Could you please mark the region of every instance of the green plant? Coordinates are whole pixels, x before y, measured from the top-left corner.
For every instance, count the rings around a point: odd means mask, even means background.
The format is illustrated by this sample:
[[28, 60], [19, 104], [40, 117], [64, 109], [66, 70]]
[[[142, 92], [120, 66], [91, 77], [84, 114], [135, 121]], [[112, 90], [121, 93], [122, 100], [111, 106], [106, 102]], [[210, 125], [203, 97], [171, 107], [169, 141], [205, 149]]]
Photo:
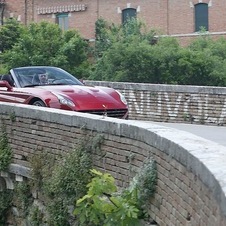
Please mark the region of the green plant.
[[55, 198], [48, 200], [51, 201], [47, 204], [47, 208], [46, 209], [49, 215], [48, 220], [47, 218], [48, 225], [60, 226], [64, 225], [65, 226], [69, 226], [70, 224], [70, 220], [74, 220], [70, 215], [68, 207], [70, 204], [70, 203], [67, 198], [59, 196], [60, 197], [53, 197]]
[[29, 219], [34, 223], [45, 221], [49, 225], [60, 226], [64, 225], [65, 226], [69, 225], [76, 220], [75, 218], [71, 213], [74, 206], [74, 200], [82, 197], [87, 192], [86, 184], [91, 180], [90, 170], [92, 167], [92, 155], [95, 153], [99, 153], [100, 147], [103, 141], [103, 137], [100, 134], [92, 137], [87, 136], [77, 144], [75, 149], [65, 154], [63, 154], [56, 159], [50, 154], [44, 151], [30, 157], [29, 160], [31, 168], [31, 175], [32, 179], [30, 183], [32, 190], [36, 191], [37, 195], [42, 197], [43, 204], [44, 204], [46, 213], [42, 214], [37, 211], [30, 213]]
[[29, 182], [32, 188], [37, 191], [42, 190], [44, 181], [43, 181], [45, 177], [45, 180], [47, 180], [51, 177], [53, 169], [55, 163], [55, 159], [52, 155], [45, 151], [44, 151], [37, 154], [30, 156], [29, 156], [28, 160], [30, 164], [31, 170], [30, 175], [32, 179]]
[[13, 193], [12, 192], [14, 191], [10, 190], [6, 190], [6, 189], [2, 191], [0, 191], [0, 225], [6, 225], [6, 220], [7, 212], [11, 206], [12, 202]]
[[[1, 58], [1, 63], [9, 69], [16, 67], [30, 65], [49, 65], [61, 67], [66, 69], [73, 74], [79, 77], [87, 76], [88, 59], [88, 43], [81, 37], [77, 31], [71, 30], [63, 32], [57, 25], [43, 21], [39, 23], [31, 23], [27, 26], [22, 28], [20, 34], [21, 35], [17, 35], [18, 39], [11, 45], [11, 41], [9, 47], [2, 46], [7, 49], [0, 54]], [[1, 49], [1, 38], [0, 40], [0, 51]], [[1, 28], [0, 30], [0, 38], [1, 36]], [[80, 69], [80, 64], [82, 66]], [[82, 65], [86, 65], [86, 67]]]
[[50, 202], [47, 205], [47, 209], [50, 215], [51, 221], [53, 223], [56, 225], [67, 225], [68, 220], [70, 215], [68, 210], [68, 206], [74, 206], [74, 200], [78, 199], [84, 195], [86, 191], [86, 185], [91, 177], [89, 171], [92, 167], [92, 163], [91, 150], [87, 148], [87, 144], [89, 148], [91, 144], [87, 141], [87, 143], [80, 145], [74, 150], [67, 154], [62, 161], [56, 163], [53, 169], [52, 174], [50, 178], [44, 178], [44, 192], [48, 197]]
[[183, 120], [186, 121], [190, 118], [189, 117], [188, 113], [183, 113]]
[[42, 211], [40, 210], [38, 206], [34, 206], [34, 204], [30, 209], [29, 213], [28, 218], [29, 221], [31, 226], [38, 226], [43, 225], [43, 221], [44, 215]]
[[23, 28], [24, 26], [20, 24], [17, 20], [13, 19], [9, 19], [5, 21], [4, 25], [0, 27], [0, 52], [5, 52], [3, 51], [10, 50], [16, 42], [17, 43], [23, 30]]
[[14, 190], [14, 203], [17, 207], [20, 213], [20, 216], [25, 217], [28, 215], [29, 209], [30, 204], [31, 206], [32, 201], [32, 197], [29, 183], [26, 181], [22, 181], [24, 182], [18, 182], [15, 187]]
[[102, 173], [94, 169], [90, 171], [93, 173], [94, 177], [91, 182], [87, 185], [88, 189], [88, 193], [76, 202], [76, 208], [74, 213], [78, 218], [78, 220], [81, 226], [86, 226], [90, 225], [94, 226], [114, 226], [112, 225], [126, 226], [141, 225], [141, 220], [148, 216], [145, 210], [145, 206], [150, 197], [154, 194], [157, 176], [155, 162], [151, 160], [143, 166], [141, 171], [134, 177], [132, 182], [129, 188], [119, 193], [116, 186], [114, 183], [114, 178], [110, 174], [106, 173]]
[[15, 112], [11, 112], [9, 116], [11, 121], [14, 122], [16, 121], [16, 117]]
[[8, 140], [5, 126], [3, 126], [2, 131], [2, 133], [0, 139], [0, 171], [6, 170], [9, 165], [11, 161], [12, 157], [12, 151], [8, 143]]
[[156, 187], [157, 175], [156, 163], [152, 158], [145, 161], [142, 167], [135, 177], [133, 178], [132, 182], [131, 182], [128, 190], [130, 191], [137, 190], [137, 194], [138, 198], [139, 206], [144, 207], [146, 203], [147, 205], [147, 200], [154, 195]]
[[122, 226], [127, 225], [138, 225], [139, 221], [138, 218], [139, 214], [139, 210], [136, 205], [136, 200], [130, 198], [134, 196], [134, 194], [128, 192], [123, 195], [116, 195], [117, 189], [116, 185], [114, 183], [114, 179], [111, 175], [106, 173], [102, 173], [94, 169], [90, 171], [95, 175], [95, 176], [89, 184], [87, 185], [89, 189], [87, 195], [83, 196], [83, 198], [79, 199], [76, 204], [77, 206], [74, 212], [74, 214], [78, 216], [80, 225], [95, 225], [97, 226], [102, 225], [107, 226], [114, 225], [118, 225]]

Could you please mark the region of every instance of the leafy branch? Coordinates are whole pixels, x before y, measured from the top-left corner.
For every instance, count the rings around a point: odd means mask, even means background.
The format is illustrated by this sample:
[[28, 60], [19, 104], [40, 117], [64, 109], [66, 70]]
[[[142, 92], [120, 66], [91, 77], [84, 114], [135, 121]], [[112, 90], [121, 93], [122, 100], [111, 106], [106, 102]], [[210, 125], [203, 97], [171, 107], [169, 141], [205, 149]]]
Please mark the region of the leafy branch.
[[89, 225], [96, 226], [104, 225], [102, 226], [111, 226], [115, 225], [124, 226], [141, 225], [141, 220], [146, 217], [143, 208], [147, 198], [154, 194], [156, 182], [156, 177], [155, 162], [151, 160], [148, 164], [145, 164], [141, 171], [137, 175], [134, 179], [130, 187], [122, 192], [118, 192], [115, 182], [114, 178], [110, 174], [106, 173], [102, 173], [94, 169], [90, 171], [94, 176], [90, 183], [87, 185], [88, 189], [88, 193], [76, 202], [76, 208], [74, 213], [78, 218], [78, 220], [81, 226]]

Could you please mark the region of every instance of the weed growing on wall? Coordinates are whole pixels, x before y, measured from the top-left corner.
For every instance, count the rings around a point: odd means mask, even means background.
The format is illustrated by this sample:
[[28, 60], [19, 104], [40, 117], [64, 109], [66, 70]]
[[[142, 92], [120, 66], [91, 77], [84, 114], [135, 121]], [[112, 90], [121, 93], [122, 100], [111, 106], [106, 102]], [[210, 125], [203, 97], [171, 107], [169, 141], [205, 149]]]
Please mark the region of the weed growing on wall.
[[13, 201], [14, 205], [16, 205], [18, 211], [21, 218], [25, 218], [28, 214], [29, 212], [29, 208], [32, 202], [32, 195], [30, 190], [30, 186], [28, 182], [26, 181], [22, 181], [24, 182], [17, 182], [15, 185], [14, 192], [14, 196]]
[[12, 190], [8, 190], [4, 189], [6, 190], [0, 191], [0, 224], [1, 226], [6, 225], [7, 211], [8, 213], [9, 207], [10, 209], [12, 202], [13, 192]]
[[141, 206], [146, 203], [147, 200], [154, 195], [156, 186], [157, 176], [156, 162], [152, 159], [148, 159], [148, 161], [145, 161], [143, 166], [142, 166], [140, 170], [137, 174], [133, 179], [131, 183], [130, 182], [129, 190], [131, 190], [131, 191], [136, 189], [138, 192], [138, 199], [140, 203]]
[[33, 190], [36, 190], [37, 192], [41, 192], [43, 188], [44, 178], [50, 178], [52, 174], [53, 169], [56, 160], [54, 156], [45, 151], [44, 151], [30, 157], [28, 161], [30, 162], [31, 168], [30, 177], [31, 175], [32, 180], [30, 180], [30, 184]]
[[11, 122], [15, 122], [16, 121], [16, 117], [15, 112], [11, 112], [9, 115]]
[[43, 225], [44, 219], [43, 221], [44, 215], [43, 213], [38, 206], [32, 205], [34, 206], [31, 206], [28, 217], [28, 221], [32, 223], [30, 224], [33, 226], [39, 226]]
[[11, 161], [12, 157], [12, 152], [10, 147], [9, 147], [6, 131], [5, 126], [3, 126], [1, 135], [0, 140], [0, 171], [6, 170], [9, 165]]
[[87, 194], [80, 199], [76, 203], [76, 207], [74, 214], [78, 217], [79, 225], [84, 226], [90, 225], [95, 226], [103, 225], [106, 226], [135, 226], [142, 225], [142, 221], [148, 216], [145, 209], [147, 202], [153, 195], [155, 191], [157, 176], [156, 165], [153, 159], [149, 161], [150, 162], [145, 163], [141, 170], [134, 178], [129, 188], [122, 191], [123, 192], [118, 192], [117, 188], [114, 182], [114, 178], [110, 174], [106, 173], [102, 173], [94, 169], [91, 171], [94, 176], [91, 182], [87, 185], [89, 190], [88, 190]]
[[[11, 161], [12, 157], [12, 152], [10, 147], [9, 146], [6, 131], [5, 124], [4, 126], [3, 121], [0, 125], [2, 126], [0, 133], [0, 172], [6, 170], [8, 167]], [[4, 190], [0, 191], [0, 225], [6, 225], [7, 212], [11, 206], [12, 202], [13, 194], [11, 190], [3, 189]]]
[[116, 225], [121, 226], [125, 225], [130, 226], [135, 225], [139, 225], [138, 217], [140, 212], [136, 204], [137, 202], [134, 191], [130, 192], [126, 192], [122, 194], [116, 194], [117, 188], [114, 182], [114, 178], [110, 174], [106, 173], [102, 173], [93, 169], [91, 172], [94, 174], [94, 178], [92, 180], [88, 185], [89, 190], [87, 194], [77, 201], [77, 207], [73, 213], [78, 216], [79, 221], [79, 225], [84, 226], [90, 225], [95, 226], [103, 225], [107, 226], [111, 226]]
[[[31, 175], [32, 179], [30, 183], [32, 191], [38, 199], [38, 201], [41, 205], [32, 205], [28, 214], [28, 218], [31, 224], [48, 225], [64, 226], [71, 225], [76, 219], [72, 213], [74, 208], [75, 200], [79, 199], [86, 193], [87, 189], [86, 185], [91, 180], [90, 170], [93, 166], [92, 161], [92, 155], [99, 150], [103, 137], [98, 135], [92, 138], [88, 137], [83, 140], [77, 145], [75, 149], [66, 154], [62, 154], [59, 158], [55, 159], [54, 156], [44, 151], [29, 158], [29, 160], [31, 167]], [[40, 208], [39, 206], [44, 206], [44, 208]]]

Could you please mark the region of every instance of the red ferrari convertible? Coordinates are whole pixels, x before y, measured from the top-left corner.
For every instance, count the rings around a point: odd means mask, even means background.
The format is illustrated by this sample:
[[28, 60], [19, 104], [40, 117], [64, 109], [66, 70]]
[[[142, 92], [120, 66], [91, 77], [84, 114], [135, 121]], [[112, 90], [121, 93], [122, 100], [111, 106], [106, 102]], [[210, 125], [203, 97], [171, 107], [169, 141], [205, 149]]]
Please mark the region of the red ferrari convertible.
[[56, 67], [42, 66], [32, 66], [28, 67], [23, 67], [11, 69], [9, 74], [0, 76], [0, 102], [4, 102], [19, 103], [40, 106], [61, 109], [95, 114], [126, 119], [128, 116], [128, 108], [126, 100], [122, 94], [112, 88], [97, 86], [93, 87], [85, 85], [73, 76], [64, 70]]

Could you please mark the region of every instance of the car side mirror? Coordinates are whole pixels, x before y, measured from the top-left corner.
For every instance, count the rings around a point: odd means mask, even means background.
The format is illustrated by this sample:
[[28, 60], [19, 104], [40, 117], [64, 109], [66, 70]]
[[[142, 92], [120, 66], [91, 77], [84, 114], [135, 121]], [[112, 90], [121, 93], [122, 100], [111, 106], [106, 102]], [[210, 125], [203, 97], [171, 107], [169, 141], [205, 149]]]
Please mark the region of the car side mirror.
[[0, 81], [0, 87], [2, 87], [5, 88], [3, 87], [7, 88], [7, 91], [12, 91], [12, 87], [8, 82], [4, 80], [5, 81]]

